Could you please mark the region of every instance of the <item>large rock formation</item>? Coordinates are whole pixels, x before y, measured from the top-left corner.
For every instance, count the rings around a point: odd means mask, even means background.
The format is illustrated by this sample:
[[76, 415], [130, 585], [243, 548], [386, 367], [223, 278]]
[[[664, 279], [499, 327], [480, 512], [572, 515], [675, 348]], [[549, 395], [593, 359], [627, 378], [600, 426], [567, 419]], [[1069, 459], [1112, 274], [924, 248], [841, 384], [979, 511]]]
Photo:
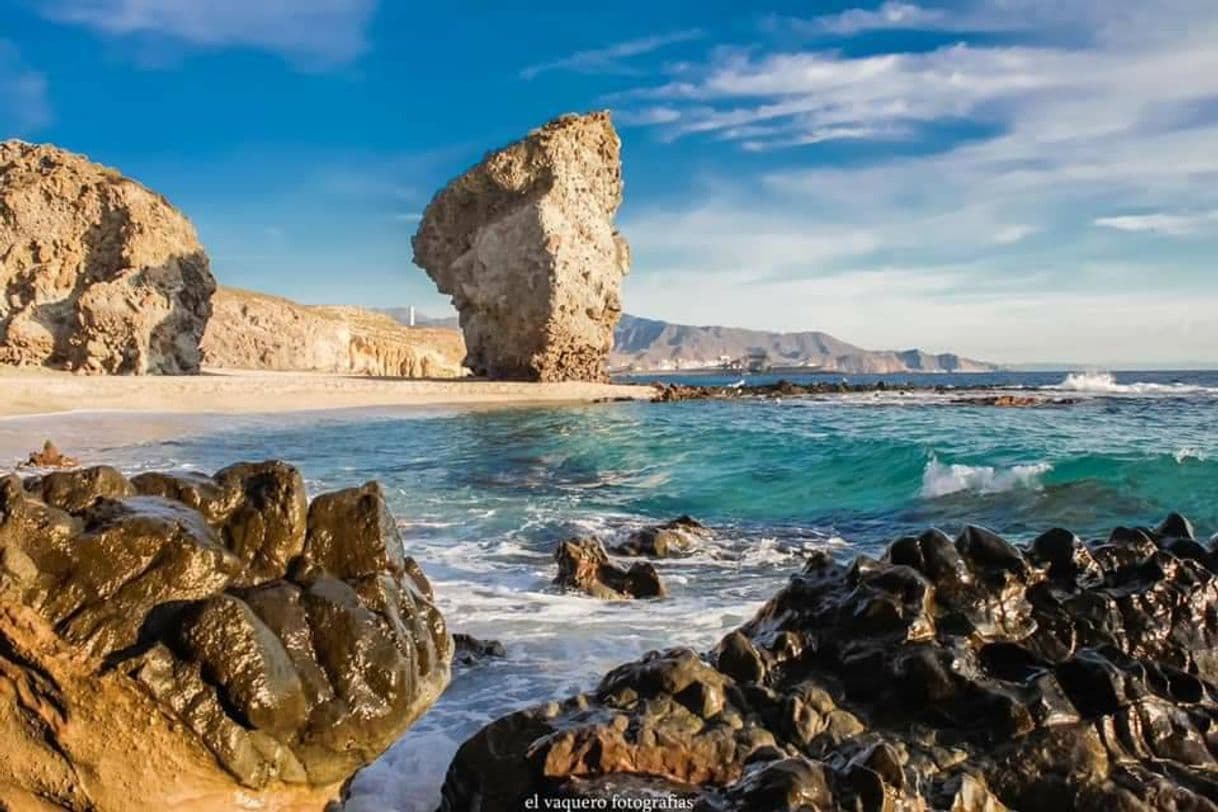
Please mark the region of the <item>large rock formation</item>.
[[403, 326], [388, 315], [353, 307], [304, 306], [283, 298], [228, 288], [220, 288], [213, 299], [214, 313], [201, 342], [205, 366], [214, 368], [312, 371], [373, 376], [420, 378], [461, 377], [464, 346], [459, 332], [447, 329]]
[[406, 554], [377, 484], [326, 494], [308, 503], [301, 474], [281, 462], [236, 464], [213, 475], [145, 473], [129, 479], [107, 466], [0, 480], [0, 805], [6, 809], [140, 810], [321, 809], [353, 772], [385, 750], [437, 697], [449, 680], [452, 644], [424, 574]]
[[480, 164], [452, 182], [432, 200], [413, 239], [414, 260], [452, 300], [459, 313], [468, 351], [466, 363], [476, 374], [499, 378], [546, 381], [606, 379], [606, 361], [621, 311], [620, 285], [629, 263], [629, 247], [611, 224], [622, 198], [620, 143], [607, 112], [559, 117], [516, 143], [488, 155]]
[[93, 373], [134, 374], [197, 373], [200, 363], [199, 343], [211, 311], [210, 300], [215, 287], [206, 255], [190, 222], [161, 196], [107, 168], [57, 148], [10, 141], [0, 143], [0, 315], [0, 363], [46, 366]]
[[509, 715], [489, 725], [464, 744], [448, 770], [442, 810], [513, 810], [535, 797], [581, 797], [580, 809], [651, 808], [777, 812], [781, 810], [937, 810], [995, 812], [1002, 810], [1216, 810], [1218, 798], [1218, 552], [1195, 541], [1189, 524], [1175, 515], [1155, 530], [1119, 528], [1107, 540], [1087, 544], [1065, 530], [1050, 530], [1023, 550], [980, 528], [968, 528], [954, 540], [935, 530], [895, 541], [880, 560], [861, 555], [847, 565], [819, 553], [748, 624], [726, 636], [707, 656], [684, 648], [654, 653], [610, 672], [593, 693]]

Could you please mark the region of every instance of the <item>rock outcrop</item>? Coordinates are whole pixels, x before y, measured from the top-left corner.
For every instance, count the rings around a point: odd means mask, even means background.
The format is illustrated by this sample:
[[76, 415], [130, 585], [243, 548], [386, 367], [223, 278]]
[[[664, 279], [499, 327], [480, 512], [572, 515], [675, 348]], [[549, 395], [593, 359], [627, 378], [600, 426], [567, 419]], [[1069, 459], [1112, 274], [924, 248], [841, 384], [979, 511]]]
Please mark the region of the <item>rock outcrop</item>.
[[663, 558], [684, 555], [693, 551], [699, 542], [709, 539], [712, 535], [711, 531], [699, 521], [688, 515], [683, 515], [662, 524], [647, 526], [631, 533], [627, 539], [613, 548], [615, 554], [625, 556], [644, 556], [652, 558]]
[[428, 206], [413, 241], [414, 260], [452, 300], [459, 313], [468, 353], [465, 364], [477, 374], [495, 378], [541, 381], [607, 380], [606, 362], [621, 309], [620, 286], [629, 264], [629, 247], [611, 224], [622, 198], [620, 142], [607, 112], [559, 117], [516, 143], [494, 152], [438, 193]]
[[317, 496], [309, 505], [300, 473], [281, 462], [236, 464], [212, 476], [190, 473], [144, 473], [129, 479], [108, 466], [0, 479], [0, 760], [0, 798], [7, 809], [202, 810], [239, 808], [320, 810], [354, 771], [383, 752], [437, 697], [449, 680], [452, 644], [424, 574], [406, 552], [377, 484]]
[[[879, 560], [861, 555], [847, 565], [818, 554], [749, 622], [704, 655], [683, 648], [653, 653], [609, 673], [594, 692], [503, 717], [463, 744], [447, 773], [442, 810], [515, 810], [529, 798], [651, 798], [652, 806], [582, 806], [569, 808], [692, 808], [704, 811], [854, 810], [1215, 810], [1218, 800], [1218, 551], [1195, 540], [1189, 523], [1174, 516], [1155, 530], [1119, 528], [1103, 541], [1085, 543], [1066, 530], [1050, 530], [1022, 549], [981, 528], [970, 527], [954, 540], [935, 530], [893, 542]], [[654, 806], [665, 795], [687, 805]]]
[[203, 363], [209, 368], [322, 372], [387, 377], [426, 378], [447, 378], [463, 376], [464, 345], [460, 333], [449, 329], [404, 326], [387, 315], [354, 307], [304, 306], [283, 298], [229, 288], [220, 288], [213, 300], [214, 314], [202, 339]]
[[608, 599], [653, 598], [666, 596], [667, 591], [654, 565], [647, 562], [637, 562], [624, 569], [611, 562], [601, 542], [593, 537], [572, 539], [562, 542], [553, 553], [559, 570], [554, 582], [558, 586], [583, 592], [593, 597]]
[[0, 289], [0, 364], [52, 367], [91, 373], [130, 374], [178, 374], [198, 372], [200, 362], [199, 344], [211, 311], [210, 300], [215, 288], [207, 257], [190, 222], [163, 197], [112, 170], [58, 148], [10, 141], [0, 143]]

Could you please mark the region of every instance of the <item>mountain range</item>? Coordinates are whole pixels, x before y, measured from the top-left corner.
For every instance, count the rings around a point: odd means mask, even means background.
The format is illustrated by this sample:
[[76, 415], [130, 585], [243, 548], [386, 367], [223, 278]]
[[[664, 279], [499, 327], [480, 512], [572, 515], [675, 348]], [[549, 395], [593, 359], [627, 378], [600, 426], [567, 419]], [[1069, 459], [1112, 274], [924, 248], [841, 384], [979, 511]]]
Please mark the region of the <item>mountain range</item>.
[[746, 362], [751, 356], [773, 368], [803, 367], [842, 373], [949, 372], [985, 372], [997, 369], [995, 365], [950, 353], [930, 354], [917, 349], [874, 351], [864, 349], [820, 331], [785, 333], [716, 326], [698, 326], [677, 324], [623, 314], [615, 333], [615, 346], [609, 362], [614, 369], [654, 370], [716, 367], [725, 362]]
[[[623, 314], [615, 332], [615, 345], [610, 357], [610, 368], [616, 371], [654, 371], [704, 369], [716, 368], [726, 363], [746, 363], [752, 356], [772, 368], [804, 368], [851, 374], [868, 373], [889, 374], [903, 372], [986, 372], [998, 370], [996, 365], [947, 353], [931, 354], [918, 349], [873, 351], [861, 348], [823, 332], [813, 331], [786, 333], [717, 326], [693, 326]], [[459, 328], [457, 318], [430, 318], [416, 313], [416, 325]], [[409, 321], [410, 308], [382, 308], [381, 312], [405, 323]]]

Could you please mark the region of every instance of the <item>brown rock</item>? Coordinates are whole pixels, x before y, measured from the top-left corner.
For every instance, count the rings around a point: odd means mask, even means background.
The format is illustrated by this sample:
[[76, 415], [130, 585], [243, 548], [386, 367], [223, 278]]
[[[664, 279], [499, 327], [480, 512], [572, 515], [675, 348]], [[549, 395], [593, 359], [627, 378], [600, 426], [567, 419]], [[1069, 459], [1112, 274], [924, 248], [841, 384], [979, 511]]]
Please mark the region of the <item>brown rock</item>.
[[224, 809], [245, 806], [285, 810], [321, 809], [351, 774], [381, 753], [437, 698], [449, 679], [453, 646], [424, 575], [406, 553], [378, 488], [371, 486], [316, 498], [321, 506], [309, 511], [299, 473], [281, 462], [235, 464], [214, 475], [148, 473], [129, 482], [111, 467], [58, 472], [24, 482], [14, 475], [0, 479], [0, 698], [0, 742], [0, 800], [16, 809], [55, 807], [96, 810]]
[[116, 374], [178, 374], [198, 372], [200, 363], [199, 343], [211, 313], [211, 296], [216, 288], [207, 257], [190, 222], [159, 195], [112, 170], [55, 147], [8, 141], [0, 143], [0, 285], [7, 292], [0, 302], [0, 363]]
[[465, 364], [479, 376], [540, 381], [607, 380], [606, 363], [621, 310], [620, 286], [629, 264], [629, 247], [611, 224], [622, 198], [620, 142], [607, 112], [561, 116], [513, 144], [493, 153], [434, 196], [412, 241], [415, 263], [426, 270], [441, 292], [451, 296], [460, 318], [468, 353]]
[[43, 448], [39, 451], [34, 451], [30, 453], [26, 461], [20, 464], [20, 468], [73, 468], [78, 466], [79, 462], [76, 458], [63, 454], [51, 440], [45, 440]]
[[595, 538], [578, 538], [562, 542], [555, 551], [554, 558], [559, 567], [555, 582], [559, 586], [579, 590], [597, 598], [612, 599], [663, 597], [668, 593], [654, 566], [646, 562], [637, 562], [628, 569], [623, 569], [610, 562], [602, 543]]

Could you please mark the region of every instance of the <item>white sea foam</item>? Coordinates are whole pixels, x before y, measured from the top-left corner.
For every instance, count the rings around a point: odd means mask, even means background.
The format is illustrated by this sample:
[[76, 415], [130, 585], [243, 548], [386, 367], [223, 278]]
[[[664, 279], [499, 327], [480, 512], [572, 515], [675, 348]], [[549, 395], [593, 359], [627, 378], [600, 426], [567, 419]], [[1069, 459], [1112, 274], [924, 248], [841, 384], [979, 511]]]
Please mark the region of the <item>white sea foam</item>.
[[990, 466], [972, 466], [961, 464], [945, 464], [933, 457], [924, 468], [921, 496], [932, 499], [964, 491], [985, 494], [999, 493], [1021, 488], [1036, 489], [1041, 488], [1040, 477], [1052, 469], [1051, 465], [1045, 462], [1001, 468]]
[[1177, 450], [1173, 455], [1175, 460], [1179, 465], [1189, 460], [1203, 461], [1207, 459], [1206, 455], [1201, 451], [1192, 447], [1185, 447]]
[[1069, 373], [1061, 383], [1049, 388], [1080, 393], [1134, 395], [1161, 394], [1188, 394], [1214, 392], [1218, 394], [1218, 389], [1190, 384], [1178, 383], [1162, 383], [1144, 382], [1118, 383], [1113, 374], [1106, 372], [1088, 371]]

